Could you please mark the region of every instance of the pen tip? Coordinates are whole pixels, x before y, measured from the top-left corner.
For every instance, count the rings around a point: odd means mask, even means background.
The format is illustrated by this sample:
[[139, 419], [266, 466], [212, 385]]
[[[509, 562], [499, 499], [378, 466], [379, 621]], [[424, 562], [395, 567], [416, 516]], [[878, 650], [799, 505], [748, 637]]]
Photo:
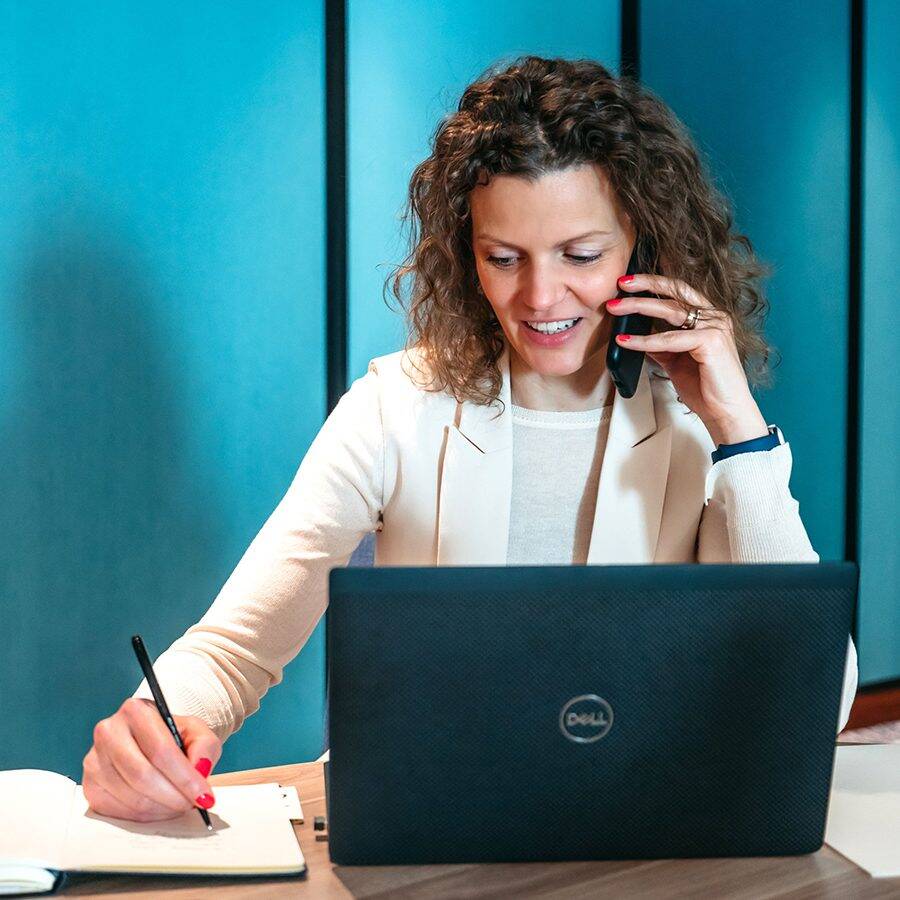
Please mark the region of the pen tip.
[[207, 824], [207, 830], [212, 832], [213, 828], [211, 824]]

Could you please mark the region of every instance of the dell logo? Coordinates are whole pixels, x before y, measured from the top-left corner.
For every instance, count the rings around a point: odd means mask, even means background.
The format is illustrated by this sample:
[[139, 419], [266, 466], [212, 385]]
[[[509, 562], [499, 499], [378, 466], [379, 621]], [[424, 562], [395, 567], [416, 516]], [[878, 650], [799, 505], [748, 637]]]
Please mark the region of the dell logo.
[[565, 737], [576, 743], [591, 743], [605, 736], [611, 729], [613, 721], [613, 711], [608, 702], [595, 694], [585, 694], [570, 699], [562, 708], [559, 719], [560, 728]]
[[583, 725], [598, 728], [608, 726], [609, 720], [603, 711], [585, 713], [581, 714], [569, 711], [566, 716], [566, 723], [567, 727]]

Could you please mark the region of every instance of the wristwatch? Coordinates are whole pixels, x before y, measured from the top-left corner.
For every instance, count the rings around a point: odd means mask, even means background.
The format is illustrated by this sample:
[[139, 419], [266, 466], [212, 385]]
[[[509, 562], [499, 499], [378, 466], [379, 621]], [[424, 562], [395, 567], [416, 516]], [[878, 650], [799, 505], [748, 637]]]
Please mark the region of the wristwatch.
[[732, 444], [720, 444], [711, 455], [713, 463], [737, 454], [745, 452], [769, 450], [785, 443], [784, 437], [778, 425], [768, 425], [768, 435]]

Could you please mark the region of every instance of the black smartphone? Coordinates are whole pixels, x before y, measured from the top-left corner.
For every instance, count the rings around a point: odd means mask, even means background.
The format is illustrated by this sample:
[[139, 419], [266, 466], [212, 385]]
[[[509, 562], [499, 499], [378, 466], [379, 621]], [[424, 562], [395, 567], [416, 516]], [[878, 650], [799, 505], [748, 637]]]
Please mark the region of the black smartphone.
[[[639, 313], [630, 313], [622, 316], [610, 315], [612, 324], [607, 353], [606, 363], [619, 394], [624, 398], [631, 398], [636, 390], [645, 355], [643, 351], [632, 349], [619, 345], [614, 338], [620, 334], [648, 335], [651, 331], [653, 318]], [[647, 273], [646, 258], [640, 251], [641, 241], [636, 242], [625, 274]], [[622, 298], [635, 295], [619, 288], [615, 297]]]

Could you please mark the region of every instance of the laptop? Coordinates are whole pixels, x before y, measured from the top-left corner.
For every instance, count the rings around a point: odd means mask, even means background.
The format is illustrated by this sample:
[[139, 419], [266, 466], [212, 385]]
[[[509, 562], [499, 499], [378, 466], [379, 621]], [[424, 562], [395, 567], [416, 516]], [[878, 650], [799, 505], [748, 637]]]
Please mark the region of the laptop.
[[858, 588], [858, 567], [853, 561], [785, 564], [657, 564], [626, 566], [521, 566], [336, 568], [331, 570], [327, 638], [327, 695], [330, 756], [325, 784], [331, 861], [343, 866], [810, 854], [822, 847], [848, 639]]

